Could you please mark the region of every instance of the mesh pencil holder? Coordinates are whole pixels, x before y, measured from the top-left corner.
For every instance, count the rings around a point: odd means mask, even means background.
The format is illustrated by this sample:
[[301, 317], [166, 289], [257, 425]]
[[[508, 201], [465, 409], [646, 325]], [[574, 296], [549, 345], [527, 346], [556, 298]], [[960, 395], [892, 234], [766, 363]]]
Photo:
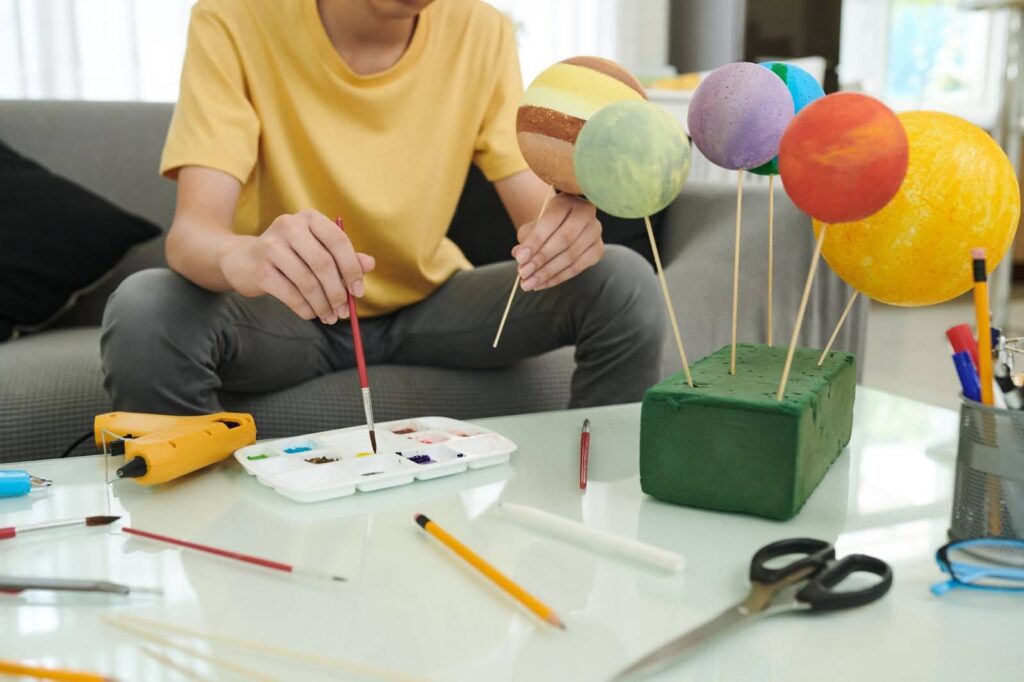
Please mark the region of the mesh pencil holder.
[[1000, 537], [1024, 539], [1024, 410], [1010, 410], [986, 406], [965, 398], [961, 403], [959, 437], [951, 524], [949, 534], [952, 540], [986, 537]]

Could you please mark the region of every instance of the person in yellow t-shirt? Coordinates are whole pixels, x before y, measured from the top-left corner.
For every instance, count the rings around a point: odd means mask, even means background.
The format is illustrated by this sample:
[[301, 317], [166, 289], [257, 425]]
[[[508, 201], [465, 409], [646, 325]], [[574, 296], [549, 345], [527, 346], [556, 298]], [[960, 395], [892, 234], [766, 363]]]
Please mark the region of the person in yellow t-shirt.
[[[368, 362], [468, 368], [497, 368], [562, 346], [576, 345], [572, 407], [637, 400], [660, 376], [660, 353], [665, 324], [657, 283], [649, 264], [631, 250], [603, 244], [594, 208], [579, 197], [557, 194], [537, 218], [549, 188], [528, 169], [516, 146], [515, 115], [522, 88], [513, 26], [499, 11], [477, 0], [200, 0], [193, 8], [180, 92], [161, 161], [161, 174], [178, 181], [177, 206], [165, 247], [170, 270], [145, 270], [125, 280], [108, 302], [102, 339], [105, 385], [117, 410], [188, 414], [219, 411], [218, 390], [255, 393], [277, 390], [354, 365], [347, 304], [348, 296], [357, 297]], [[512, 261], [474, 269], [446, 234], [471, 163], [491, 181], [518, 230]], [[490, 344], [517, 271], [528, 294], [516, 298], [499, 348]], [[344, 217], [345, 233], [334, 224], [334, 216]]]

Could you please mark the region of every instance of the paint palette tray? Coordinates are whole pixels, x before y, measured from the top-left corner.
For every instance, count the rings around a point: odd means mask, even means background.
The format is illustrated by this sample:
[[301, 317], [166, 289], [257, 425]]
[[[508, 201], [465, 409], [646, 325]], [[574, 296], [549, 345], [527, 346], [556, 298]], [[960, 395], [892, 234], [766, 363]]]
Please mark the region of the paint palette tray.
[[376, 424], [377, 454], [372, 453], [368, 429], [361, 426], [256, 443], [234, 452], [236, 460], [262, 484], [272, 488], [281, 495], [300, 502], [314, 502], [405, 485], [418, 480], [428, 480], [507, 462], [516, 448], [515, 443], [497, 433], [472, 424], [442, 417], [424, 417]]

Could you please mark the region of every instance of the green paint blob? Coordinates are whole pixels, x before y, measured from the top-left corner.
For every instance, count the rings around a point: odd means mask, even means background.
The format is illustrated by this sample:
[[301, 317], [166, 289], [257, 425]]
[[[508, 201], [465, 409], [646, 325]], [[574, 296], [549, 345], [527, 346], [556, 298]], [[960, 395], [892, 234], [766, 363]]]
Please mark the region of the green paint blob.
[[586, 197], [596, 206], [610, 215], [631, 219], [649, 216], [668, 206], [680, 193], [690, 170], [690, 146], [683, 129], [678, 121], [656, 104], [646, 101], [623, 101], [606, 106], [588, 120], [577, 137], [574, 152], [574, 168], [577, 179]]
[[246, 460], [253, 461], [261, 460], [269, 458], [268, 457], [268, 455], [264, 454], [258, 454], [260, 455], [255, 455], [247, 456]]

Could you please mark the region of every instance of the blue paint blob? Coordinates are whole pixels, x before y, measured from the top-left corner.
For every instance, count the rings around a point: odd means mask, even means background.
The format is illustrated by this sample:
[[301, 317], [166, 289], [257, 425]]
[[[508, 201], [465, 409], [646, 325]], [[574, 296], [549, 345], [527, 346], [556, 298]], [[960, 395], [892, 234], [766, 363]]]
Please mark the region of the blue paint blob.
[[285, 447], [284, 452], [288, 454], [292, 454], [311, 451], [314, 448], [307, 446], [294, 446], [296, 447], [286, 448]]

